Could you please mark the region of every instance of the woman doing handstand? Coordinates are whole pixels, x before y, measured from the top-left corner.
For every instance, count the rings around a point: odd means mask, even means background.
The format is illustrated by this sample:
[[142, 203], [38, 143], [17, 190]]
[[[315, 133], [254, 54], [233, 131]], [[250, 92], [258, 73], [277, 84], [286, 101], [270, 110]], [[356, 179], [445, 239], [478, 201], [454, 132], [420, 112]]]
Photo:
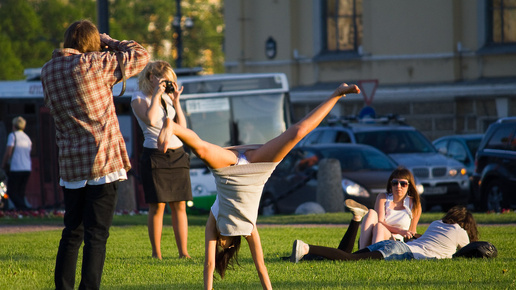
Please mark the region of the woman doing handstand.
[[275, 138], [262, 145], [252, 145], [224, 148], [218, 146], [202, 140], [196, 133], [189, 129], [182, 127], [167, 119], [158, 139], [158, 147], [162, 150], [168, 147], [169, 138], [175, 135], [191, 148], [194, 153], [208, 165], [215, 177], [218, 193], [206, 225], [205, 236], [205, 249], [204, 282], [205, 289], [213, 289], [213, 276], [215, 268], [223, 279], [227, 266], [236, 261], [242, 235], [246, 238], [263, 288], [268, 289], [272, 288], [265, 264], [259, 235], [256, 226], [259, 203], [264, 185], [270, 175], [277, 165], [300, 140], [320, 124], [340, 98], [350, 93], [359, 93], [360, 91], [356, 85], [341, 84], [328, 99], [323, 102], [300, 121]]

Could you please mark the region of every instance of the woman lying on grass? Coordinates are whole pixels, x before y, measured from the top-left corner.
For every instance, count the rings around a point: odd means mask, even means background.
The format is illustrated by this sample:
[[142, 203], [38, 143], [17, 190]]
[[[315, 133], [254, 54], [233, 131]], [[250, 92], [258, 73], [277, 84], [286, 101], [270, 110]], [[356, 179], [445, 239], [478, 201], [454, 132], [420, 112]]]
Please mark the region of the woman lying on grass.
[[213, 276], [215, 268], [223, 279], [227, 266], [236, 263], [242, 235], [247, 240], [263, 289], [272, 289], [271, 283], [265, 266], [261, 241], [256, 226], [259, 204], [264, 185], [277, 165], [299, 141], [320, 124], [341, 97], [349, 93], [359, 93], [360, 91], [356, 85], [341, 84], [329, 98], [312, 111], [300, 121], [289, 128], [279, 136], [262, 145], [252, 145], [223, 148], [200, 139], [196, 133], [167, 119], [158, 139], [158, 148], [164, 151], [173, 135], [182, 140], [211, 170], [215, 178], [218, 193], [206, 225], [205, 235], [204, 289], [213, 289]]
[[365, 259], [388, 260], [425, 259], [439, 259], [452, 258], [452, 255], [460, 248], [465, 246], [471, 242], [478, 240], [478, 232], [476, 222], [471, 213], [464, 206], [455, 206], [449, 210], [442, 219], [432, 222], [428, 228], [422, 236], [406, 243], [394, 240], [386, 240], [376, 243], [352, 253], [348, 249], [352, 249], [356, 238], [356, 230], [352, 233], [348, 234], [348, 230], [337, 249], [323, 246], [309, 245], [300, 240], [296, 240], [293, 245], [292, 253], [290, 258], [291, 262], [296, 263], [308, 254], [319, 256], [333, 260], [361, 260]]

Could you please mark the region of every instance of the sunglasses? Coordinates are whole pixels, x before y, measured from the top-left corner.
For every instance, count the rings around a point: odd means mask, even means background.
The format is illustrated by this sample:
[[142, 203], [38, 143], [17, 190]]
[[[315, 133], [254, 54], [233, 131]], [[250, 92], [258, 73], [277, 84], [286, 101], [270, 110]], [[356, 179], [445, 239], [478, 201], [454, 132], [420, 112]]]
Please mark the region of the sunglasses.
[[398, 184], [402, 186], [400, 187], [407, 187], [409, 183], [408, 181], [398, 180], [395, 179], [391, 180], [391, 185], [394, 186], [398, 186]]

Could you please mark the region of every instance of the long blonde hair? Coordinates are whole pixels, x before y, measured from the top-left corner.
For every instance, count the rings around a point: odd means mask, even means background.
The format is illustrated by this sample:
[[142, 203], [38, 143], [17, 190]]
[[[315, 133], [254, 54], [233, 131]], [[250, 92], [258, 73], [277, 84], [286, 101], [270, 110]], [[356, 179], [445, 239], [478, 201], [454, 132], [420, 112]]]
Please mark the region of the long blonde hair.
[[149, 96], [153, 94], [154, 88], [152, 84], [151, 75], [169, 80], [170, 81], [177, 82], [177, 76], [170, 64], [168, 62], [161, 60], [149, 62], [143, 70], [139, 75], [138, 82], [139, 88], [144, 94]]

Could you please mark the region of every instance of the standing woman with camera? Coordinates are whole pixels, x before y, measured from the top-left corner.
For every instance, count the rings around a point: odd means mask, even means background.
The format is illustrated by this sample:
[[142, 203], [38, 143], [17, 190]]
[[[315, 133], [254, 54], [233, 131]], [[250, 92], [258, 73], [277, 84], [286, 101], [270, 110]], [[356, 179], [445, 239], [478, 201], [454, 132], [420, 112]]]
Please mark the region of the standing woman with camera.
[[190, 258], [187, 248], [188, 228], [188, 223], [186, 211], [186, 201], [192, 200], [192, 196], [189, 169], [189, 157], [183, 148], [183, 144], [176, 136], [164, 154], [157, 149], [157, 139], [165, 119], [170, 117], [180, 126], [186, 127], [186, 120], [180, 105], [180, 96], [183, 89], [178, 90], [177, 77], [170, 64], [164, 61], [154, 61], [149, 63], [139, 76], [139, 91], [134, 93], [131, 102], [132, 109], [144, 134], [143, 152], [140, 162], [140, 171], [144, 188], [145, 200], [149, 205], [148, 224], [148, 232], [152, 248], [152, 257], [162, 260], [161, 247], [161, 241], [164, 213], [167, 202], [171, 209], [171, 219], [180, 258]]

